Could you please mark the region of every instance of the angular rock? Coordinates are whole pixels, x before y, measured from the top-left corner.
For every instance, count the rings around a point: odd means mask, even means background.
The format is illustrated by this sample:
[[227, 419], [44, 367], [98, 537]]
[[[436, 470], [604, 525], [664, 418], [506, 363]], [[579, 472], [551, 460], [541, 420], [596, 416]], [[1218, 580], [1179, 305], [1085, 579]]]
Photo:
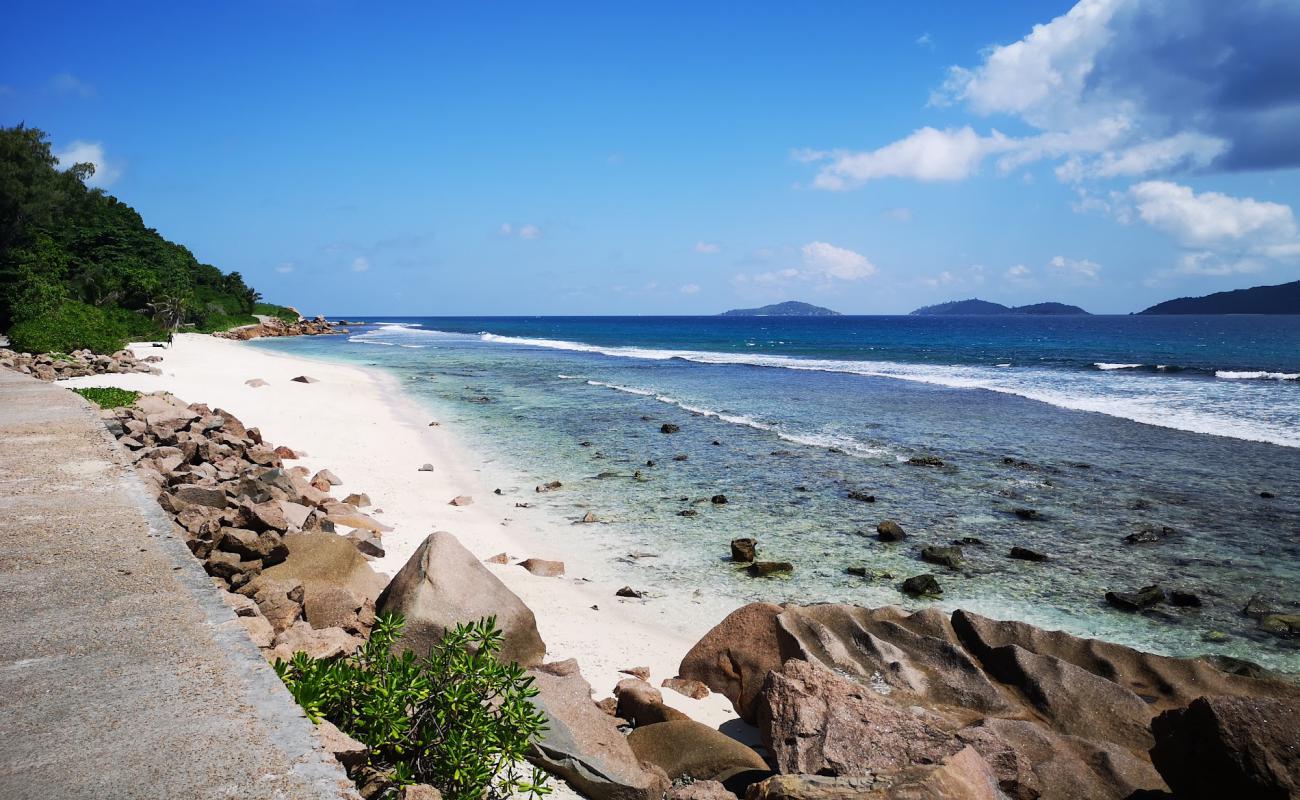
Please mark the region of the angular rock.
[[1014, 559], [1041, 562], [1048, 560], [1048, 557], [1044, 554], [1035, 550], [1018, 546], [1013, 546], [1009, 552], [1009, 557]]
[[467, 495], [460, 495], [453, 498], [449, 503], [449, 505], [460, 507], [469, 505], [473, 503], [472, 497]]
[[780, 668], [783, 660], [776, 619], [783, 611], [781, 606], [768, 603], [751, 603], [732, 612], [696, 643], [683, 659], [677, 672], [681, 677], [698, 680], [730, 699], [737, 713], [748, 722], [754, 722], [753, 704], [769, 671]]
[[265, 570], [260, 580], [271, 582], [283, 582], [302, 585], [304, 600], [320, 590], [343, 586], [363, 598], [376, 599], [384, 586], [385, 579], [374, 571], [352, 543], [345, 538], [332, 533], [314, 532], [290, 533], [282, 537], [289, 552], [285, 561]]
[[932, 597], [941, 595], [943, 590], [936, 577], [928, 572], [905, 579], [901, 585], [901, 589], [904, 593], [914, 597], [928, 596]]
[[331, 471], [327, 469], [323, 469], [314, 474], [310, 482], [314, 483], [318, 480], [324, 481], [331, 486], [337, 486], [342, 485], [342, 481]]
[[688, 719], [664, 722], [637, 727], [627, 736], [627, 743], [640, 761], [652, 764], [675, 778], [685, 776], [698, 780], [710, 780], [723, 781], [741, 772], [754, 771], [769, 772], [768, 766], [756, 752], [715, 729]]
[[689, 719], [688, 715], [664, 704], [661, 692], [640, 678], [627, 678], [619, 682], [613, 691], [617, 701], [615, 714], [635, 726], [648, 725], [675, 720]]
[[520, 562], [518, 566], [522, 567], [534, 575], [542, 577], [559, 577], [564, 575], [565, 571], [565, 567], [564, 562], [558, 561], [534, 558], [529, 558]]
[[660, 433], [669, 434], [680, 432], [680, 428], [678, 425], [670, 423], [663, 423], [660, 428]]
[[361, 530], [354, 530], [347, 534], [346, 538], [354, 544], [359, 552], [368, 557], [375, 558], [384, 558], [386, 551], [378, 535], [372, 532]]
[[332, 723], [323, 719], [315, 726], [315, 733], [327, 752], [331, 753], [346, 769], [350, 770], [364, 763], [367, 753], [367, 746], [345, 734]]
[[218, 487], [209, 487], [193, 485], [183, 485], [176, 488], [173, 493], [175, 497], [184, 503], [218, 509], [225, 509], [228, 505], [228, 499], [224, 490]]
[[731, 557], [733, 561], [743, 563], [753, 563], [756, 559], [756, 539], [750, 538], [738, 538], [731, 541], [730, 545]]
[[255, 378], [244, 381], [245, 385], [254, 388], [260, 388], [269, 385], [267, 381], [259, 378]]
[[[537, 631], [536, 622], [532, 611], [448, 532], [436, 532], [428, 536], [384, 590], [375, 605], [380, 613], [401, 613], [406, 619], [405, 632], [399, 644], [419, 654], [427, 653], [450, 627], [493, 615], [504, 635], [500, 657], [527, 666], [540, 664], [545, 654], [545, 645]], [[346, 545], [353, 554], [360, 558], [351, 545]]]
[[893, 542], [900, 541], [907, 537], [903, 527], [895, 520], [891, 519], [887, 519], [878, 524], [877, 529], [877, 537], [880, 541], [887, 542]]
[[250, 530], [237, 528], [222, 528], [215, 545], [221, 550], [236, 554], [241, 558], [247, 560], [261, 560], [263, 567], [271, 567], [285, 560], [288, 555], [288, 550], [279, 534], [272, 531], [255, 532]]
[[263, 617], [259, 615], [251, 616], [237, 616], [236, 619], [246, 631], [254, 645], [262, 649], [271, 647], [276, 636], [276, 632], [269, 622]]
[[371, 506], [371, 501], [367, 493], [352, 493], [345, 498], [343, 502], [358, 508], [364, 508]]
[[278, 634], [275, 639], [271, 653], [271, 657], [286, 661], [291, 660], [295, 653], [303, 651], [314, 658], [329, 658], [349, 655], [356, 651], [363, 643], [362, 639], [349, 634], [341, 628], [314, 629], [304, 622], [298, 622]]
[[301, 375], [291, 379], [291, 381], [306, 384], [318, 383], [319, 380], [309, 376]]
[[706, 780], [695, 780], [690, 782], [674, 783], [665, 794], [665, 800], [736, 800], [736, 795], [719, 782]]
[[1166, 711], [1151, 722], [1155, 743], [1151, 751], [1152, 762], [1177, 796], [1189, 800], [1229, 798], [1258, 798], [1262, 800], [1279, 800], [1300, 796], [1300, 703], [1275, 699], [1212, 696], [1195, 699], [1187, 708]]
[[559, 676], [542, 669], [530, 670], [540, 694], [531, 701], [547, 718], [548, 728], [527, 755], [528, 760], [566, 781], [584, 796], [593, 800], [658, 800], [670, 784], [662, 770], [644, 768], [612, 718], [602, 711], [591, 699], [591, 686], [577, 673]]
[[338, 627], [357, 635], [363, 635], [368, 632], [373, 623], [375, 614], [373, 602], [366, 598], [359, 597], [349, 589], [341, 587], [323, 587], [306, 596], [303, 607], [303, 614], [307, 622], [314, 628]]
[[696, 680], [676, 677], [664, 679], [661, 683], [661, 687], [673, 690], [678, 693], [696, 700], [702, 700], [710, 694], [709, 688], [703, 682]]
[[764, 561], [755, 561], [749, 565], [748, 570], [749, 575], [756, 577], [767, 577], [775, 575], [789, 574], [793, 572], [794, 568], [792, 564], [788, 562]]
[[1110, 591], [1105, 594], [1106, 601], [1115, 608], [1125, 611], [1134, 612], [1157, 604], [1165, 600], [1165, 595], [1162, 589], [1157, 585], [1150, 585], [1131, 592]]
[[921, 551], [921, 560], [948, 567], [955, 570], [961, 569], [964, 564], [964, 557], [960, 546], [926, 546]]

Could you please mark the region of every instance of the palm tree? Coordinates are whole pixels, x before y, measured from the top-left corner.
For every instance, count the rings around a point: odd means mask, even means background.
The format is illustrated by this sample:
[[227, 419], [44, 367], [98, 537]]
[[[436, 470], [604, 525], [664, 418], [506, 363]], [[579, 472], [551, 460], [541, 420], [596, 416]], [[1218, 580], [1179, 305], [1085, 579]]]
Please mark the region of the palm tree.
[[175, 333], [179, 329], [184, 316], [184, 307], [182, 299], [176, 296], [163, 296], [148, 304], [153, 312], [153, 318], [162, 328], [168, 332], [168, 343], [170, 344]]

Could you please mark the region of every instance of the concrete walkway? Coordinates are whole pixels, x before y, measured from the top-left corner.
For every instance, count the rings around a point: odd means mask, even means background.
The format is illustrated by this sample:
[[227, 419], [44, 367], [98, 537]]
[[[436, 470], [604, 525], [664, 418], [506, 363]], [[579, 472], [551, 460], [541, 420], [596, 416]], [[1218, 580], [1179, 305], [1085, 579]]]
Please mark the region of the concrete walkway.
[[0, 798], [354, 798], [352, 786], [333, 759], [320, 750], [311, 726], [223, 603], [217, 591], [128, 465], [126, 456], [103, 427], [96, 409], [65, 388], [0, 369]]

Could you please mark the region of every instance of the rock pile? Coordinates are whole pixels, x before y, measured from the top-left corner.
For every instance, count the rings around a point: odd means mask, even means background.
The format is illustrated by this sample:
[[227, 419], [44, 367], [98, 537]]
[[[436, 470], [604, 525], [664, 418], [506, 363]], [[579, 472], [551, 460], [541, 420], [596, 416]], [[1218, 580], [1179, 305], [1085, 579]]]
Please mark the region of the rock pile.
[[[743, 719], [756, 723], [780, 775], [749, 787], [749, 799], [790, 798], [1123, 798], [1174, 789], [1190, 796], [1287, 797], [1300, 782], [1300, 749], [1293, 745], [1300, 715], [1300, 687], [1257, 669], [1225, 671], [1206, 660], [1168, 658], [1015, 622], [1000, 622], [959, 610], [949, 615], [932, 608], [910, 614], [896, 607], [871, 609], [846, 605], [782, 606], [755, 603], [735, 611], [692, 648], [679, 667], [680, 676], [698, 680], [727, 696]], [[1250, 733], [1249, 719], [1273, 726], [1264, 733]]]
[[20, 353], [7, 349], [0, 349], [0, 366], [47, 381], [109, 373], [133, 373], [162, 374], [154, 364], [162, 360], [160, 356], [154, 355], [138, 359], [132, 350], [124, 349], [109, 355], [98, 355], [85, 349], [66, 354], [60, 353], [46, 353], [40, 354]]
[[336, 334], [346, 332], [327, 320], [322, 315], [311, 319], [302, 319], [291, 324], [275, 317], [269, 317], [259, 323], [212, 334], [221, 338], [241, 340], [269, 337]]
[[217, 585], [231, 593], [226, 599], [256, 644], [271, 658], [289, 659], [297, 650], [319, 657], [350, 653], [360, 645], [375, 621], [375, 603], [386, 581], [370, 568], [366, 558], [384, 553], [378, 535], [391, 529], [327, 492], [338, 478], [324, 470], [311, 477], [305, 467], [286, 467], [280, 454], [294, 451], [265, 443], [258, 429], [247, 427], [228, 411], [185, 402], [166, 394], [143, 394], [132, 407], [103, 411], [106, 425], [131, 454], [137, 470], [155, 494], [161, 507], [172, 515], [187, 544]]

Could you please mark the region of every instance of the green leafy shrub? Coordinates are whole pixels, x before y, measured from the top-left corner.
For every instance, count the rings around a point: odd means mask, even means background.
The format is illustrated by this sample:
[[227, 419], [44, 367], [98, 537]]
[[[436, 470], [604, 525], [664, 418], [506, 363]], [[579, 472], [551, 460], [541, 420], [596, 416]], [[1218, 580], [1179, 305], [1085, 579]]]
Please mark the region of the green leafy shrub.
[[498, 800], [517, 795], [536, 797], [550, 792], [545, 774], [534, 768], [526, 776], [520, 763], [532, 741], [545, 730], [545, 717], [528, 701], [538, 693], [522, 666], [497, 659], [503, 636], [492, 617], [451, 629], [424, 659], [408, 651], [395, 655], [392, 650], [405, 622], [400, 615], [380, 615], [367, 643], [355, 654], [346, 658], [316, 659], [299, 652], [288, 662], [277, 660], [274, 668], [312, 721], [326, 719], [369, 748], [368, 766], [388, 774], [397, 786], [426, 783], [436, 786], [447, 800]]
[[268, 303], [257, 302], [254, 307], [253, 313], [260, 315], [274, 316], [289, 324], [296, 323], [299, 319], [299, 315], [294, 311], [286, 307]]
[[97, 307], [74, 301], [67, 301], [43, 314], [25, 319], [13, 326], [8, 334], [13, 348], [19, 351], [38, 353], [58, 351], [67, 352], [87, 348], [97, 353], [107, 354], [123, 348], [131, 335], [126, 321], [116, 314], [110, 314]]
[[102, 409], [117, 408], [133, 404], [140, 396], [139, 392], [112, 387], [98, 388], [87, 387], [73, 389], [74, 392], [95, 403]]

